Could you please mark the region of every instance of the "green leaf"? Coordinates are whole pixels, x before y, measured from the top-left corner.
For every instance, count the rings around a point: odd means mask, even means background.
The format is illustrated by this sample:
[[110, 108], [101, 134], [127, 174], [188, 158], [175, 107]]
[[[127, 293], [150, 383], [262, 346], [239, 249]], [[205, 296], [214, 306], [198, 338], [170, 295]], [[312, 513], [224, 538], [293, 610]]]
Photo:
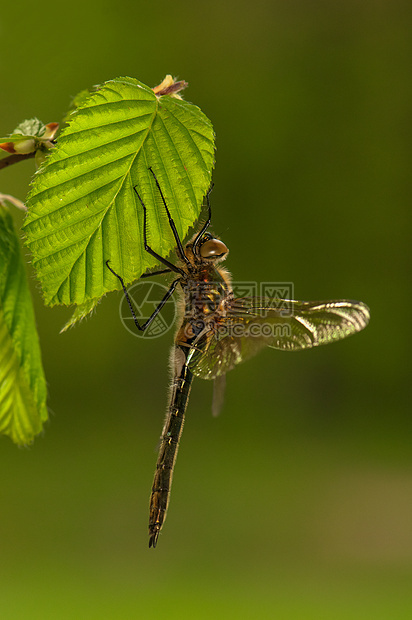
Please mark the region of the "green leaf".
[[46, 395], [46, 385], [42, 366], [40, 348], [35, 323], [34, 314], [22, 257], [17, 237], [9, 210], [0, 204], [0, 433], [10, 436], [13, 441], [20, 445], [29, 444], [42, 429], [43, 423], [47, 420]]
[[78, 93], [72, 98], [70, 106], [63, 120], [64, 122], [69, 123], [72, 118], [73, 113], [77, 108], [87, 104], [87, 100], [91, 94], [91, 90], [85, 89]]
[[85, 318], [95, 309], [98, 304], [100, 300], [98, 299], [93, 299], [82, 304], [77, 306], [74, 311], [73, 314], [60, 331], [60, 333], [63, 333], [75, 325], [80, 322]]
[[[22, 135], [18, 134], [12, 134], [12, 135], [4, 137], [0, 137], [0, 143], [7, 142], [17, 142], [22, 140]], [[33, 136], [26, 135], [25, 138], [32, 138]], [[0, 154], [2, 154], [1, 151]]]
[[93, 299], [98, 299], [108, 291], [120, 288], [120, 282], [106, 269], [105, 261], [110, 259], [112, 268], [128, 283], [138, 278], [148, 269], [156, 265], [156, 260], [145, 251], [143, 245], [143, 210], [134, 189], [134, 185], [148, 208], [148, 243], [164, 258], [176, 247], [164, 209], [149, 166], [155, 171], [180, 236], [184, 238], [199, 216], [202, 200], [210, 184], [214, 158], [214, 137], [212, 125], [199, 108], [175, 95], [155, 94], [152, 89], [132, 78], [117, 78], [106, 83], [74, 112], [70, 125], [62, 132], [57, 145], [36, 175], [27, 203], [28, 214], [24, 228], [47, 304], [82, 304]]

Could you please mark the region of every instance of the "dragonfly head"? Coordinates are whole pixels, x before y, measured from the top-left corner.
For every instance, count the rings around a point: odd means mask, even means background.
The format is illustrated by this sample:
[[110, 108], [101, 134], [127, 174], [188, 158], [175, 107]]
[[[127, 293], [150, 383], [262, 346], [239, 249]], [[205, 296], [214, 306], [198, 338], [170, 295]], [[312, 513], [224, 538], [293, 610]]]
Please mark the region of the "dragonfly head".
[[209, 233], [205, 233], [194, 247], [195, 254], [200, 261], [214, 262], [218, 262], [225, 259], [229, 251], [226, 245], [219, 239], [215, 238]]

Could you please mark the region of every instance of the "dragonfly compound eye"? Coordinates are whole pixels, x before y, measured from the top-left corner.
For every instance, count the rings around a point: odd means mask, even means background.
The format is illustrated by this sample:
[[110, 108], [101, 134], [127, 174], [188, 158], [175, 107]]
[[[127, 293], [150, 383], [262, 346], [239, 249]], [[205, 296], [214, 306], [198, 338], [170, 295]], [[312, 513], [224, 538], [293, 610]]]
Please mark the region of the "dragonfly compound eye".
[[228, 249], [226, 245], [221, 241], [217, 239], [209, 239], [202, 244], [199, 249], [201, 257], [206, 259], [209, 258], [220, 258], [228, 253]]

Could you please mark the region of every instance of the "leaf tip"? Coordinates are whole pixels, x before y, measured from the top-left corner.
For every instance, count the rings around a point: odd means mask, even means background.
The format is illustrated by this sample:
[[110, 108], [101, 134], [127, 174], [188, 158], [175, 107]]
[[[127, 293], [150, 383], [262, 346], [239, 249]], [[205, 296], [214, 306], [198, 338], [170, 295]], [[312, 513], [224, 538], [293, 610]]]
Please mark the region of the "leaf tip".
[[62, 334], [66, 332], [73, 327], [82, 321], [93, 312], [100, 301], [101, 298], [94, 298], [83, 303], [77, 306], [73, 313], [72, 317], [68, 320], [62, 328], [59, 333]]
[[181, 90], [185, 89], [188, 85], [187, 81], [182, 80], [178, 81], [169, 74], [168, 74], [161, 83], [152, 89], [156, 96], [160, 97], [165, 95], [174, 96], [178, 98], [182, 98], [178, 94]]

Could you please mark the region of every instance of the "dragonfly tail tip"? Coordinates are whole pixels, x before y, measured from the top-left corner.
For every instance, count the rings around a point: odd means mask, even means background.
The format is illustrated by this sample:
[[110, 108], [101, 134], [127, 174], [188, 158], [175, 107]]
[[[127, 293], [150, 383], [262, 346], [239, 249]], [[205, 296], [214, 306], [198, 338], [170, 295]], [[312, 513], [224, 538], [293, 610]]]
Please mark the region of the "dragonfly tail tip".
[[155, 533], [150, 532], [149, 544], [149, 548], [154, 547], [152, 548], [156, 548], [157, 543], [158, 539], [159, 531], [153, 532]]

